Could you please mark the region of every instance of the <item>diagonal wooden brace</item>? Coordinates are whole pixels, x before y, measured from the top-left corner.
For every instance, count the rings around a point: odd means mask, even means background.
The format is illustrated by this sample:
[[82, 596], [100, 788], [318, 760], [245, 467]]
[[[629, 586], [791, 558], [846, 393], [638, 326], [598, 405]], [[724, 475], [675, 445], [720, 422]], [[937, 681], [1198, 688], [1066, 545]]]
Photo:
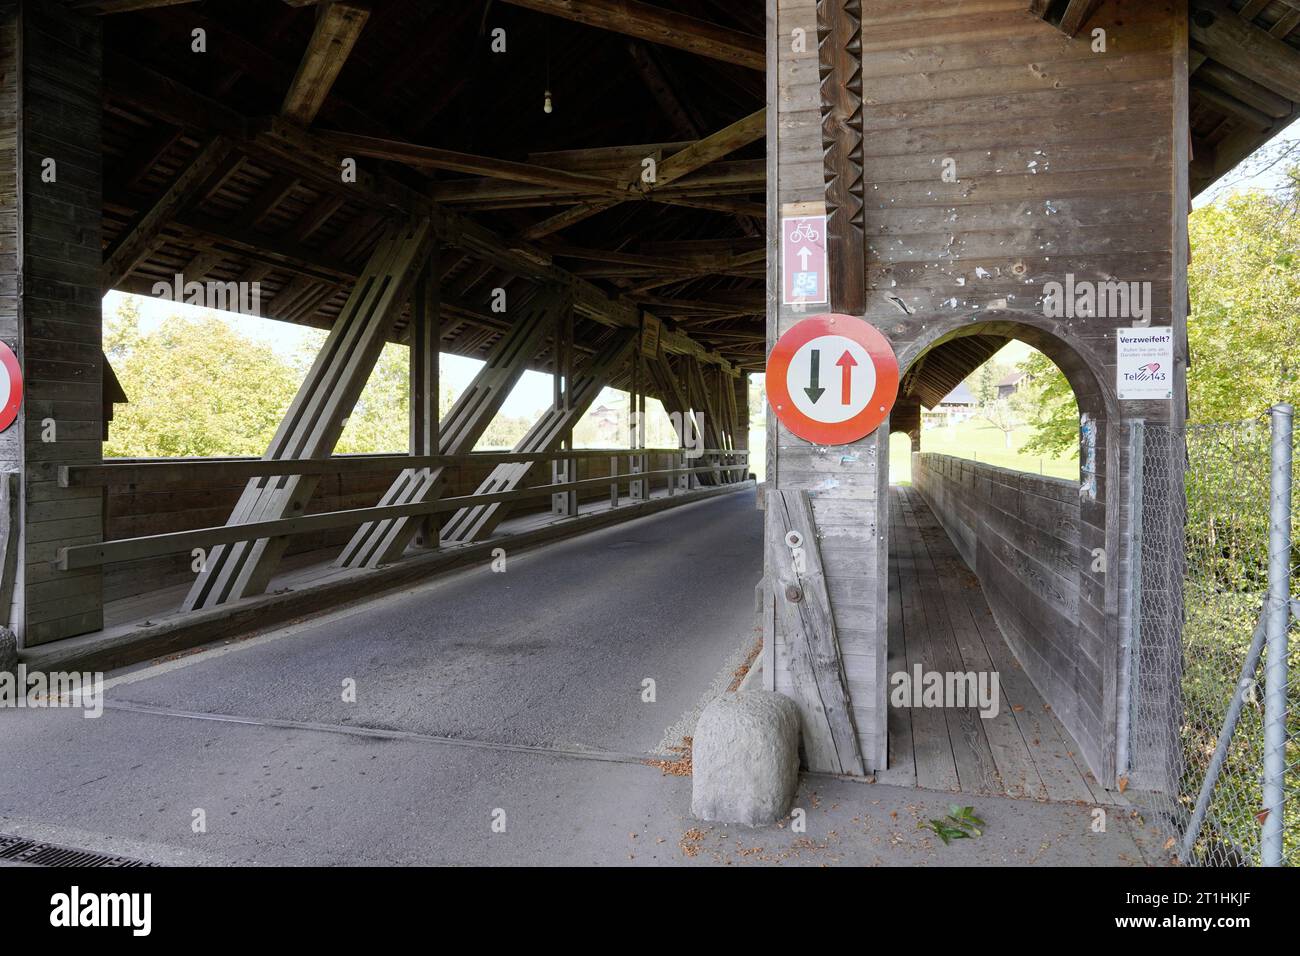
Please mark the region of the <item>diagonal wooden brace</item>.
[[[581, 418], [636, 342], [637, 334], [634, 330], [617, 330], [602, 350], [594, 355], [575, 376], [569, 392], [568, 407], [563, 409], [552, 408], [534, 425], [513, 450], [520, 452], [544, 452], [556, 450], [563, 438]], [[466, 542], [480, 539], [489, 535], [506, 515], [508, 507], [504, 502], [460, 509], [444, 525], [443, 540], [447, 542]], [[515, 490], [533, 467], [531, 461], [498, 465], [477, 490], [476, 495]]]
[[[392, 225], [379, 242], [285, 416], [264, 457], [271, 460], [325, 457], [331, 454], [415, 280], [426, 259], [433, 234], [429, 219]], [[183, 604], [183, 610], [211, 607], [265, 591], [288, 541], [279, 537], [219, 546], [203, 561], [203, 568]], [[303, 514], [319, 480], [316, 476], [276, 476], [250, 480], [227, 523], [231, 525], [284, 518]]]
[[[441, 454], [456, 455], [469, 453], [490, 424], [531, 360], [535, 357], [556, 311], [570, 307], [565, 293], [555, 289], [546, 289], [525, 302], [515, 323], [493, 350], [486, 363], [441, 423], [439, 449]], [[356, 568], [373, 567], [396, 560], [403, 552], [418, 530], [420, 522], [418, 518], [399, 518], [367, 523], [360, 528], [335, 562], [339, 566]], [[443, 468], [404, 470], [381, 498], [380, 506], [423, 502], [436, 495], [444, 476]]]
[[795, 698], [803, 717], [804, 747], [810, 769], [862, 776], [864, 766], [857, 734], [809, 496], [807, 492], [770, 488], [766, 495], [768, 573], [795, 684]]

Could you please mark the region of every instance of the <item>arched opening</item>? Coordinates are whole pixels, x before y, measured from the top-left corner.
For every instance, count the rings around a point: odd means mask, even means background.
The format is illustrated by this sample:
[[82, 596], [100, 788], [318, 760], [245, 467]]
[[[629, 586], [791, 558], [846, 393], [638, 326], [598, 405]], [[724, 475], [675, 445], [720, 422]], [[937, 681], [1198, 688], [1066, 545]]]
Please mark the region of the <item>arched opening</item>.
[[[1115, 456], [1106, 452], [1116, 414], [1103, 370], [1031, 315], [1000, 313], [931, 330], [925, 338], [900, 347], [901, 389], [891, 417], [889, 515], [889, 776], [924, 787], [1058, 799], [1092, 799], [1098, 787], [1112, 787], [1115, 768], [1118, 589], [1104, 570], [1119, 537], [1106, 500]], [[1042, 353], [1065, 376], [1078, 408], [1078, 461], [1074, 470], [1025, 467], [1024, 458], [952, 454], [951, 442], [935, 440], [929, 448], [926, 435], [944, 437], [973, 415], [962, 384], [1014, 340]], [[894, 461], [901, 445], [911, 453], [906, 483]]]

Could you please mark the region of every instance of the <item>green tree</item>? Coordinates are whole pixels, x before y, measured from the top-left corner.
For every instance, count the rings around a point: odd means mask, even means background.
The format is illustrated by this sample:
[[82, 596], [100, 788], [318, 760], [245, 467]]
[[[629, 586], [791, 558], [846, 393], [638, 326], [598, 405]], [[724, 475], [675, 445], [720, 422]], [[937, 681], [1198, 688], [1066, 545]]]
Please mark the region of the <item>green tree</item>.
[[168, 457], [258, 455], [264, 453], [295, 392], [298, 381], [293, 364], [279, 357], [270, 347], [241, 336], [227, 324], [211, 314], [195, 320], [172, 315], [149, 333], [141, 333], [138, 306], [128, 298], [108, 322], [104, 338], [105, 350], [130, 401], [117, 407], [104, 450], [105, 457]]
[[[1256, 190], [1233, 195], [1195, 211], [1188, 222], [1193, 255], [1188, 277], [1192, 309], [1188, 324], [1191, 364], [1188, 376], [1191, 420], [1201, 422], [1238, 420], [1259, 417], [1274, 402], [1300, 400], [1297, 373], [1297, 345], [1300, 341], [1300, 215], [1287, 191], [1276, 194]], [[1290, 170], [1293, 183], [1300, 174], [1299, 166]]]
[[1026, 373], [1017, 394], [1021, 398], [1032, 433], [1022, 446], [1022, 451], [1029, 454], [1057, 455], [1063, 453], [1077, 454], [1079, 438], [1079, 413], [1072, 387], [1057, 366], [1043, 353], [1034, 351], [1018, 364], [1018, 369]]
[[998, 384], [1008, 373], [1006, 368], [1000, 364], [990, 360], [982, 365], [973, 377], [973, 384], [968, 379], [968, 385], [981, 407], [990, 405], [998, 400]]
[[[1272, 403], [1300, 401], [1297, 348], [1300, 338], [1300, 168], [1289, 169], [1287, 186], [1275, 193], [1259, 190], [1237, 193], [1193, 211], [1188, 223], [1193, 257], [1189, 269], [1190, 313], [1187, 326], [1191, 363], [1188, 375], [1189, 421], [1196, 422], [1232, 421], [1259, 418]], [[1036, 376], [1032, 387], [1037, 406], [1031, 420], [1034, 434], [1023, 450], [1053, 453], [1077, 445], [1078, 413], [1071, 390], [1062, 373], [1043, 356], [1035, 354], [1019, 366]]]
[[335, 450], [335, 454], [354, 454], [384, 452], [401, 454], [409, 451], [409, 414], [410, 404], [409, 347], [399, 344], [387, 343], [345, 426]]

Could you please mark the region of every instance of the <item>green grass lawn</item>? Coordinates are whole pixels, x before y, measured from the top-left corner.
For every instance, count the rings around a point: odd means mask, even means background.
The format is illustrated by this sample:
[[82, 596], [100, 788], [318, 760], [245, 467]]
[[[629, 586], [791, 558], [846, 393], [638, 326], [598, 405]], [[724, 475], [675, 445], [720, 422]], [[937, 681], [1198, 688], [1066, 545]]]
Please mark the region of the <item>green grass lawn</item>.
[[[1078, 480], [1078, 463], [1075, 457], [1030, 455], [1020, 453], [1020, 446], [1030, 437], [1030, 429], [1022, 428], [1013, 432], [1011, 446], [1008, 450], [1002, 432], [985, 422], [971, 420], [952, 427], [923, 428], [921, 445], [923, 451], [971, 459], [1010, 469], [1074, 480]], [[890, 447], [890, 482], [896, 484], [908, 484], [912, 478], [909, 443], [905, 435], [894, 434]], [[757, 474], [760, 481], [764, 479], [766, 433], [761, 424], [750, 429], [750, 469]]]
[[[1028, 427], [1013, 431], [1009, 448], [1004, 433], [988, 423], [976, 419], [949, 426], [922, 428], [921, 451], [968, 459], [1015, 470], [1074, 480], [1078, 479], [1077, 457], [1034, 455], [1022, 453], [1020, 448], [1032, 433]], [[897, 434], [892, 437], [890, 449], [890, 483], [911, 483], [911, 466], [908, 439]]]

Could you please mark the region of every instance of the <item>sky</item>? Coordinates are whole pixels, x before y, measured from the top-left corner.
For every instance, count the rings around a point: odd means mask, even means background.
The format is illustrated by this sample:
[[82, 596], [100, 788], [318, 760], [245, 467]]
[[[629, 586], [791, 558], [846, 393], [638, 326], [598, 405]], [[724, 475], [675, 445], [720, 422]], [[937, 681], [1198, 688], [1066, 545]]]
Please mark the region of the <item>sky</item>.
[[1266, 154], [1269, 149], [1284, 140], [1300, 141], [1300, 118], [1278, 133], [1232, 172], [1223, 177], [1193, 201], [1193, 207], [1197, 208], [1216, 201], [1237, 190], [1260, 189], [1274, 189], [1284, 181], [1286, 163], [1254, 169], [1259, 164], [1256, 158]]

